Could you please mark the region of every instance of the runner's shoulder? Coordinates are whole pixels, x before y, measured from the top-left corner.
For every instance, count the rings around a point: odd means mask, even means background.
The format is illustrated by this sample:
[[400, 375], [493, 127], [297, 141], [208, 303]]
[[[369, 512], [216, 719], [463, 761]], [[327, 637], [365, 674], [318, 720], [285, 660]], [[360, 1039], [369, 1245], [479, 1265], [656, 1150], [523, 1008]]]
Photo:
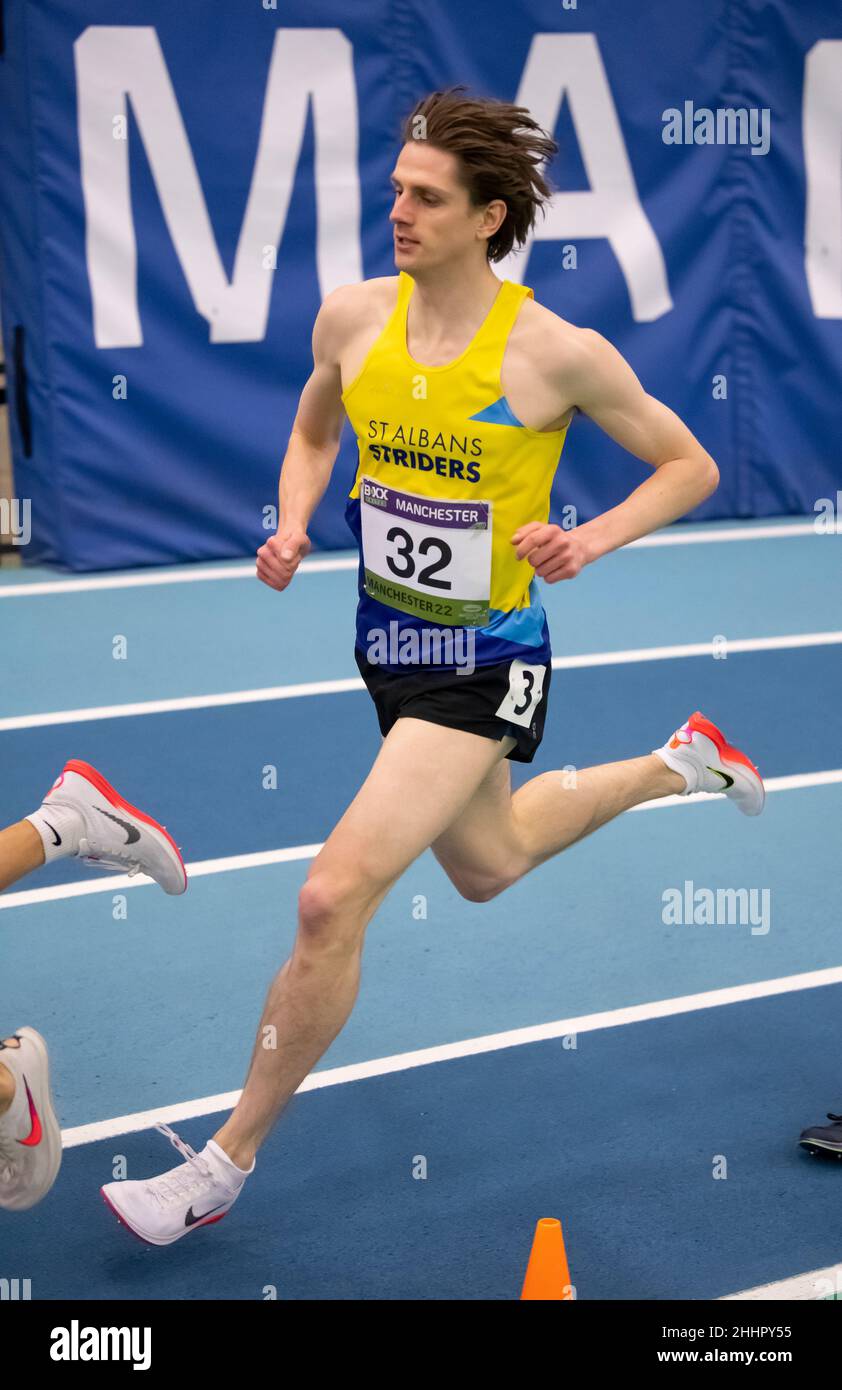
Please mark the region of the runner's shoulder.
[[352, 339], [371, 322], [382, 324], [384, 312], [387, 318], [396, 301], [399, 276], [384, 276], [339, 286], [325, 297], [316, 320], [314, 335], [323, 350], [336, 359]]
[[513, 338], [515, 345], [530, 356], [538, 369], [556, 377], [559, 370], [567, 372], [574, 367], [584, 368], [607, 345], [607, 341], [597, 331], [574, 324], [533, 299], [525, 298], [516, 323], [517, 338]]
[[565, 319], [534, 299], [525, 298], [516, 325], [540, 346], [553, 349], [586, 352], [593, 349], [603, 339], [595, 330], [577, 325]]

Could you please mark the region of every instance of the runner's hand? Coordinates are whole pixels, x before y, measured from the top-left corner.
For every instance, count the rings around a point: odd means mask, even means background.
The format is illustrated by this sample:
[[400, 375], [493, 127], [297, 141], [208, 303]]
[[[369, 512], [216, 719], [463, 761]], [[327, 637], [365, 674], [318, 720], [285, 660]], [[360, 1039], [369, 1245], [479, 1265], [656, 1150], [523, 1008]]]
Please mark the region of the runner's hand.
[[308, 554], [311, 548], [311, 542], [302, 528], [290, 526], [276, 533], [257, 551], [257, 577], [271, 588], [281, 591], [287, 587], [296, 571], [302, 558]]
[[588, 561], [584, 543], [576, 529], [566, 530], [557, 525], [547, 523], [531, 522], [519, 528], [511, 538], [511, 543], [516, 546], [517, 560], [528, 559], [536, 574], [548, 583], [576, 577]]

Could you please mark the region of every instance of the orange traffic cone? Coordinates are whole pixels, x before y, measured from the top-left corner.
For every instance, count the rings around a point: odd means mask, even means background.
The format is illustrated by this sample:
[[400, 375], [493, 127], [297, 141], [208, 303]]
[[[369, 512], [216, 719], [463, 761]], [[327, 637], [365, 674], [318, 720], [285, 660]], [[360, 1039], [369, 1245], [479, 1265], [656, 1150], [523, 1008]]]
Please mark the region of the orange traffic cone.
[[537, 1224], [520, 1300], [552, 1300], [563, 1301], [575, 1299], [575, 1290], [571, 1282], [560, 1220], [552, 1218], [541, 1218]]

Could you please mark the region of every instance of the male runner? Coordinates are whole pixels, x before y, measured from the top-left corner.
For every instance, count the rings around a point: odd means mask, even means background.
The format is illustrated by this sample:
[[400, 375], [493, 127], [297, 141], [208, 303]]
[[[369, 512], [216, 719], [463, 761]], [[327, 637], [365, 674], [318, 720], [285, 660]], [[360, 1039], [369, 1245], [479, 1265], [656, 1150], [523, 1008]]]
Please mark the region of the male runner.
[[[68, 761], [38, 810], [0, 832], [0, 891], [46, 863], [71, 855], [96, 868], [117, 870], [132, 876], [140, 872], [152, 877], [170, 894], [184, 893], [188, 883], [180, 852], [163, 826], [125, 801], [97, 770], [81, 760]], [[0, 1042], [0, 1207], [14, 1212], [29, 1209], [44, 1197], [55, 1181], [61, 1162], [61, 1133], [52, 1098], [47, 1045], [39, 1033], [31, 1027], [21, 1027]]]
[[[535, 575], [550, 583], [575, 577], [586, 564], [687, 514], [714, 491], [719, 477], [715, 463], [673, 411], [646, 394], [631, 368], [607, 341], [536, 304], [529, 288], [496, 277], [490, 265], [524, 242], [549, 189], [538, 169], [557, 149], [522, 107], [463, 97], [461, 88], [429, 96], [409, 117], [392, 179], [395, 264], [400, 274], [342, 287], [325, 298], [313, 332], [314, 369], [302, 393], [281, 474], [279, 530], [258, 552], [257, 577], [282, 592], [310, 547], [307, 525], [332, 473], [346, 411], [359, 441], [359, 466], [345, 513], [361, 549], [355, 659], [374, 700], [384, 741], [370, 774], [313, 862], [300, 894], [295, 949], [270, 988], [243, 1093], [234, 1111], [199, 1155], [163, 1126], [185, 1161], [158, 1178], [107, 1183], [104, 1198], [136, 1235], [161, 1246], [222, 1217], [236, 1198], [277, 1115], [342, 1028], [356, 999], [365, 927], [392, 885], [428, 846], [468, 901], [486, 902], [535, 867], [631, 807], [667, 795], [724, 791], [747, 815], [761, 812], [765, 792], [757, 770], [698, 712], [657, 753], [581, 771], [574, 790], [559, 772], [544, 773], [511, 794], [509, 763], [531, 761], [542, 737], [550, 679], [549, 634]], [[572, 531], [548, 524], [550, 488], [569, 423], [578, 408], [654, 471], [622, 504]], [[455, 651], [431, 632], [472, 635], [472, 672], [455, 661]], [[429, 657], [408, 668], [400, 654], [427, 651]], [[275, 1029], [276, 1047], [260, 1046], [267, 1027]]]

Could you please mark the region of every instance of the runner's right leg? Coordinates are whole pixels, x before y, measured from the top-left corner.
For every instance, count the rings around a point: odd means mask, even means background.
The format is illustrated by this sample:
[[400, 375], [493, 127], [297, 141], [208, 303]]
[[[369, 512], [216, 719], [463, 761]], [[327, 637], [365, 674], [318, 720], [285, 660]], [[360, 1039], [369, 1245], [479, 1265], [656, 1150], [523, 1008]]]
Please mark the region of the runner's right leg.
[[299, 898], [299, 925], [293, 953], [270, 987], [243, 1095], [231, 1116], [214, 1139], [240, 1168], [247, 1168], [284, 1105], [345, 1024], [357, 996], [364, 929], [392, 885], [441, 832], [457, 818], [493, 766], [504, 756], [512, 741], [497, 741], [412, 718], [399, 718], [384, 741], [369, 776], [314, 861]]
[[398, 719], [384, 741], [369, 776], [314, 861], [299, 897], [298, 929], [293, 953], [270, 987], [242, 1096], [231, 1116], [198, 1154], [166, 1126], [160, 1126], [185, 1160], [175, 1168], [150, 1179], [109, 1182], [102, 1190], [105, 1200], [123, 1223], [148, 1243], [167, 1246], [193, 1230], [221, 1219], [239, 1195], [258, 1149], [281, 1110], [345, 1024], [357, 996], [364, 931], [369, 920], [395, 881], [465, 808], [489, 771], [513, 744], [508, 737], [500, 741], [406, 717]]

